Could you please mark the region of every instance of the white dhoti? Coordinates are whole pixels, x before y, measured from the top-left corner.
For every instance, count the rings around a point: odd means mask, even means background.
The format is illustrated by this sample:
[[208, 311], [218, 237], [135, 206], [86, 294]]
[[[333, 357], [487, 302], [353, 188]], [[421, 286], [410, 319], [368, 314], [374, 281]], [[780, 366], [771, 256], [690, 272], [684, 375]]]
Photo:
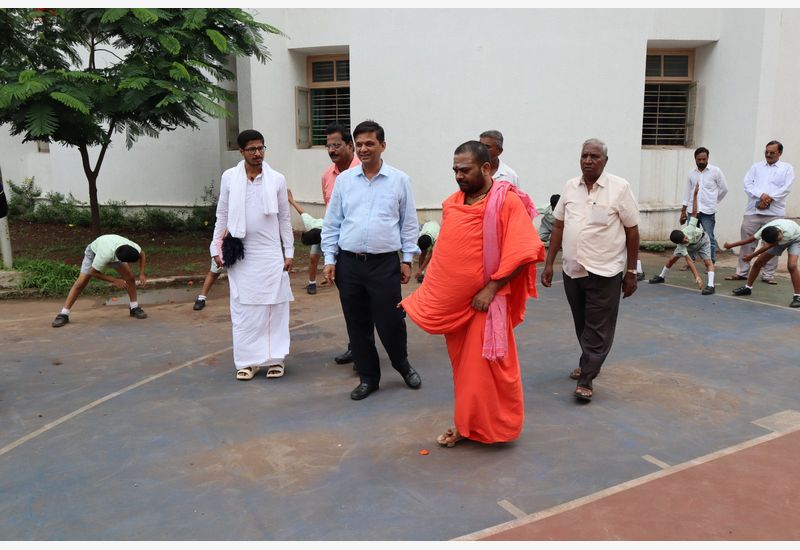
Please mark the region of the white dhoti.
[[248, 367], [275, 365], [284, 365], [284, 357], [289, 354], [290, 344], [289, 321], [289, 302], [271, 305], [252, 305], [242, 304], [232, 298], [230, 302], [232, 324], [234, 365], [237, 370]]
[[[246, 233], [242, 239], [244, 247], [244, 257], [228, 268], [228, 279], [230, 287], [230, 307], [232, 326], [234, 365], [236, 370], [248, 367], [282, 365], [290, 347], [289, 318], [289, 302], [293, 300], [288, 273], [284, 269], [284, 256], [293, 257], [293, 238], [286, 197], [286, 187], [281, 175], [280, 181], [273, 186], [263, 184], [260, 177], [246, 185], [246, 198], [244, 202]], [[262, 197], [263, 192], [277, 194], [278, 212], [265, 214]], [[226, 182], [224, 176], [217, 216], [227, 218], [228, 196]]]

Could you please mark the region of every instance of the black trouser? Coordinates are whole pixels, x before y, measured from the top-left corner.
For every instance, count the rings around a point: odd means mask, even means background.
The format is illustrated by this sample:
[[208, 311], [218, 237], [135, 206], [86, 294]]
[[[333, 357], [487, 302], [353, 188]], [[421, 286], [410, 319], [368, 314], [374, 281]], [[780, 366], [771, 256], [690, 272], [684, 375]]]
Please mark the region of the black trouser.
[[581, 374], [577, 385], [592, 389], [592, 380], [599, 374], [601, 367], [613, 344], [617, 317], [621, 295], [622, 273], [612, 277], [605, 277], [590, 273], [588, 277], [572, 278], [563, 273], [564, 288], [572, 313], [576, 333], [582, 352], [579, 363]]
[[400, 262], [397, 253], [373, 254], [355, 254], [341, 250], [336, 265], [336, 282], [345, 319], [355, 366], [362, 382], [377, 385], [381, 377], [379, 356], [375, 344], [374, 333], [376, 329], [393, 367], [403, 375], [408, 372], [409, 364], [407, 360], [407, 333], [404, 312], [396, 307], [402, 298], [400, 284]]

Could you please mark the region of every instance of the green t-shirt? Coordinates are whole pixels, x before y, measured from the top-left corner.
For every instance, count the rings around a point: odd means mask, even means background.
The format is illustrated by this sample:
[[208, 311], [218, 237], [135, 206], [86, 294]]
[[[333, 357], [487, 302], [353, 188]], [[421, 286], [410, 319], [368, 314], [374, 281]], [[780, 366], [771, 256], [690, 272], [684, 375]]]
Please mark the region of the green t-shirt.
[[133, 247], [140, 253], [142, 248], [137, 244], [130, 240], [115, 234], [108, 234], [99, 237], [89, 245], [91, 250], [95, 253], [95, 257], [92, 263], [92, 268], [101, 271], [110, 263], [119, 261], [115, 255], [116, 249], [123, 245], [128, 245]]
[[688, 239], [688, 244], [677, 244], [674, 254], [684, 256], [688, 255], [688, 246], [696, 244], [703, 235], [703, 229], [698, 226], [698, 218], [693, 217], [680, 229]]
[[428, 221], [422, 225], [419, 232], [419, 236], [428, 235], [431, 239], [433, 245], [437, 239], [440, 229], [440, 225], [434, 221]]
[[800, 240], [800, 225], [791, 220], [783, 219], [778, 219], [767, 223], [755, 233], [754, 237], [758, 240], [761, 239], [761, 234], [764, 228], [768, 226], [774, 226], [783, 233], [781, 238], [775, 245], [785, 245]]
[[303, 222], [306, 231], [309, 231], [313, 229], [321, 229], [323, 225], [324, 220], [322, 219], [315, 218], [305, 212], [301, 214], [301, 218]]

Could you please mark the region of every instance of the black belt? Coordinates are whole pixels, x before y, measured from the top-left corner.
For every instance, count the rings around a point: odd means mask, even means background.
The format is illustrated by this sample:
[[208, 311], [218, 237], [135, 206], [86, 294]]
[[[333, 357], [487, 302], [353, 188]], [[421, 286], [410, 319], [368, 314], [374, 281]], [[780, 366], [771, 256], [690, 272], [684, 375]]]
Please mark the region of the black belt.
[[398, 252], [374, 253], [355, 253], [350, 251], [344, 250], [340, 250], [340, 253], [346, 255], [350, 256], [356, 259], [357, 261], [366, 262], [372, 259], [373, 260], [383, 258], [392, 255], [396, 256]]

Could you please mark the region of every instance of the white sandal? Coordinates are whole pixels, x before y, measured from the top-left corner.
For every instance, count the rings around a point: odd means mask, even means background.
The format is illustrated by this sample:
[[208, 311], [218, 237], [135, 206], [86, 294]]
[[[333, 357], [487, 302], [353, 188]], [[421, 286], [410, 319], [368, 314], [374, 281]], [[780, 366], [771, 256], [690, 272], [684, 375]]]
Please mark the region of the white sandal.
[[284, 365], [270, 365], [267, 369], [266, 378], [276, 378], [284, 376]]
[[246, 367], [237, 371], [236, 376], [237, 380], [251, 380], [259, 371], [261, 367]]

